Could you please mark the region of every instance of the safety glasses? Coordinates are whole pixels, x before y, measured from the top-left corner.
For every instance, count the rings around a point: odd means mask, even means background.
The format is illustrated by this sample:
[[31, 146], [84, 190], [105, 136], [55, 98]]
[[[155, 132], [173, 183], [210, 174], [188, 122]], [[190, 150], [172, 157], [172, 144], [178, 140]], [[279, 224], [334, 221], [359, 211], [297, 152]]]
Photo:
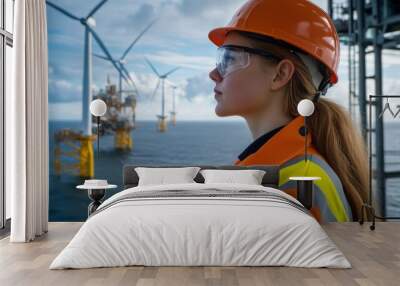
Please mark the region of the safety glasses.
[[219, 47], [217, 51], [217, 59], [216, 66], [219, 73], [223, 78], [229, 74], [235, 71], [246, 68], [250, 65], [250, 54], [254, 54], [269, 58], [271, 58], [279, 60], [280, 58], [270, 53], [263, 50], [248, 47], [233, 45], [224, 45]]

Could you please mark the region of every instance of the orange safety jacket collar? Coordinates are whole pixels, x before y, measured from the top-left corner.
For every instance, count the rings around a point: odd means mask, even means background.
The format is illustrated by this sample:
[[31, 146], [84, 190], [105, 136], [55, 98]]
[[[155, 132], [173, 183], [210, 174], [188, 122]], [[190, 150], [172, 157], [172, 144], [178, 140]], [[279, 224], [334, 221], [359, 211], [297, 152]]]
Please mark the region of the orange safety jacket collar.
[[[280, 130], [262, 146], [255, 152], [249, 155], [243, 160], [237, 159], [234, 164], [240, 166], [259, 165], [280, 165], [284, 163], [288, 160], [296, 156], [305, 154], [305, 136], [302, 135], [300, 130], [304, 125], [304, 118], [301, 116], [297, 116], [284, 127]], [[307, 154], [318, 154], [318, 152], [312, 144], [312, 137], [309, 131], [307, 142]]]

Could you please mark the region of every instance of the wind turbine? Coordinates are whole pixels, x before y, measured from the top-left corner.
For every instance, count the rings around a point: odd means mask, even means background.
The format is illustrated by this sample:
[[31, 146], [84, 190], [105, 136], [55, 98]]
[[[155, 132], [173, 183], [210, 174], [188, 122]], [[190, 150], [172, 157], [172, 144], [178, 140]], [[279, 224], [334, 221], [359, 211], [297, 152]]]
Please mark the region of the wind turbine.
[[171, 116], [171, 121], [174, 126], [176, 126], [176, 114], [175, 97], [175, 92], [178, 87], [172, 84], [170, 84], [173, 92], [172, 95], [172, 111], [170, 112]]
[[[119, 98], [122, 102], [122, 91], [123, 93], [122, 84], [122, 79], [125, 77], [129, 78], [129, 83], [126, 79], [126, 82], [131, 84], [135, 91], [136, 95], [138, 95], [138, 91], [136, 86], [128, 71], [125, 66], [126, 62], [125, 58], [128, 54], [132, 48], [139, 40], [154, 24], [157, 20], [157, 19], [153, 21], [147, 26], [145, 28], [133, 41], [125, 51], [119, 59], [115, 60], [115, 64], [116, 64], [120, 67], [119, 74]], [[97, 57], [105, 60], [109, 61], [111, 60], [107, 57], [101, 56], [102, 55], [93, 54]]]
[[47, 5], [48, 5], [68, 17], [74, 20], [78, 21], [83, 25], [85, 30], [84, 41], [84, 59], [83, 82], [82, 90], [83, 94], [83, 100], [82, 111], [84, 130], [84, 135], [92, 135], [92, 126], [91, 114], [89, 110], [89, 106], [92, 100], [92, 92], [91, 88], [92, 78], [92, 57], [91, 59], [92, 51], [92, 36], [96, 41], [107, 57], [112, 63], [117, 70], [121, 70], [115, 62], [111, 55], [100, 38], [94, 30], [95, 25], [96, 27], [96, 22], [93, 16], [108, 0], [102, 0], [84, 17], [79, 17], [54, 4], [50, 1], [46, 1]]
[[174, 72], [180, 68], [178, 67], [177, 67], [162, 75], [158, 73], [158, 72], [151, 62], [145, 57], [145, 59], [147, 63], [155, 74], [157, 75], [159, 79], [158, 80], [157, 85], [152, 96], [152, 100], [153, 99], [160, 85], [161, 82], [162, 86], [162, 94], [161, 111], [161, 115], [156, 116], [159, 120], [158, 131], [162, 132], [166, 131], [167, 125], [166, 119], [167, 117], [165, 114], [165, 79]]

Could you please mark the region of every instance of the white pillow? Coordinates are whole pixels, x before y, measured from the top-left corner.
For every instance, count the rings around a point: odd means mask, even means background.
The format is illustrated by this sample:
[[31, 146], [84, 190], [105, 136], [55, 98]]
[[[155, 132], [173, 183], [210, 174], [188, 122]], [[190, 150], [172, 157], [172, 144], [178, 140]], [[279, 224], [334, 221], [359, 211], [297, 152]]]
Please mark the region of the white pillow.
[[205, 169], [200, 171], [205, 180], [205, 183], [232, 183], [241, 184], [260, 185], [262, 184], [262, 180], [266, 172], [262, 170], [223, 170]]
[[153, 185], [173, 184], [188, 183], [196, 183], [194, 180], [201, 167], [193, 167], [163, 168], [154, 168], [140, 167], [136, 167], [135, 170], [139, 177], [138, 186]]

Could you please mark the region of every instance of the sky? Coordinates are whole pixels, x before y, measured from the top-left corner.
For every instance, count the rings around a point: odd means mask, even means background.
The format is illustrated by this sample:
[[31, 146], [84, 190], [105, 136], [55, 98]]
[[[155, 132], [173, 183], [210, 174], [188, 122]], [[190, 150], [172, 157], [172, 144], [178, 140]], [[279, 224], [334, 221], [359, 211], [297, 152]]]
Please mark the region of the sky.
[[[147, 0], [110, 0], [97, 11], [93, 17], [96, 22], [95, 30], [107, 47], [114, 58], [119, 58], [138, 34], [154, 19], [159, 19], [133, 48], [126, 58], [126, 66], [139, 89], [139, 100], [136, 111], [137, 120], [155, 120], [161, 109], [161, 97], [158, 93], [154, 100], [150, 100], [157, 83], [157, 77], [146, 64], [144, 57], [149, 58], [160, 73], [164, 73], [178, 66], [182, 67], [168, 78], [169, 83], [179, 86], [176, 92], [177, 120], [238, 120], [238, 117], [219, 118], [214, 113], [215, 103], [213, 92], [214, 85], [207, 74], [215, 65], [216, 48], [208, 39], [208, 32], [213, 28], [226, 25], [244, 0]], [[47, 10], [48, 20], [49, 66], [49, 120], [81, 120], [84, 30], [81, 23], [65, 16], [48, 6]], [[348, 99], [347, 46], [342, 46], [339, 70], [339, 83], [329, 90], [327, 97], [347, 107]], [[115, 85], [119, 79], [115, 68], [108, 62], [93, 56], [93, 90], [98, 90], [105, 87], [107, 75]], [[400, 62], [400, 55], [392, 53], [384, 56], [383, 62], [385, 73], [384, 92], [389, 93], [400, 93], [400, 88], [396, 77]], [[100, 0], [50, 0], [78, 17], [85, 17]], [[167, 83], [166, 94], [166, 111], [170, 111], [172, 107], [171, 89]], [[92, 42], [93, 53], [103, 54], [95, 41]], [[326, 0], [314, 0], [313, 2], [326, 10]], [[371, 72], [373, 67], [373, 59], [371, 55], [368, 59], [368, 71]], [[368, 90], [373, 92], [373, 82], [369, 81]]]

